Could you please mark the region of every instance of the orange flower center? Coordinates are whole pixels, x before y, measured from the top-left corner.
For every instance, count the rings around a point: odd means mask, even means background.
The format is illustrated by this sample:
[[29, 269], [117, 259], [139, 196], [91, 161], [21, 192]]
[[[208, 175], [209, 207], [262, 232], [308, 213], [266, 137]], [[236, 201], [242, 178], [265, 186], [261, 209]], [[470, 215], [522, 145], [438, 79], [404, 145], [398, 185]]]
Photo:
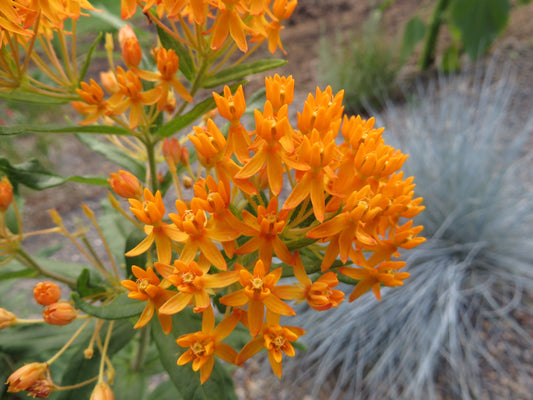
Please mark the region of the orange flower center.
[[272, 343], [275, 347], [279, 348], [283, 347], [286, 342], [286, 338], [283, 336], [277, 335], [279, 336], [276, 336]]
[[253, 290], [260, 291], [263, 289], [263, 280], [260, 278], [254, 277], [250, 282], [251, 287]]
[[197, 342], [191, 346], [191, 348], [192, 352], [197, 356], [202, 356], [205, 352], [205, 348], [201, 343]]
[[187, 273], [182, 274], [182, 282], [189, 285], [193, 283], [195, 276], [194, 274], [190, 272], [185, 272]]
[[145, 290], [149, 287], [150, 283], [148, 280], [144, 279], [137, 279], [136, 283], [140, 291], [145, 292]]

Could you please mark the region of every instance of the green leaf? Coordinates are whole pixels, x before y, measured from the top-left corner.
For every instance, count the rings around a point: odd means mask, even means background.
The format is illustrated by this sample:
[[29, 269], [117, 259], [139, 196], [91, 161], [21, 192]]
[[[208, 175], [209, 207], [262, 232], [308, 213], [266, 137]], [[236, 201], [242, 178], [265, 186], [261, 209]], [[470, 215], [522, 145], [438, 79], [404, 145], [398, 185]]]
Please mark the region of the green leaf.
[[94, 282], [95, 278], [91, 279], [90, 271], [86, 268], [84, 268], [79, 276], [77, 280], [77, 291], [81, 297], [89, 296], [101, 293], [106, 291], [106, 287], [101, 285], [102, 282], [101, 279], [95, 279], [99, 282], [97, 283]]
[[106, 199], [101, 202], [101, 216], [97, 219], [101, 229], [105, 236], [106, 240], [111, 252], [114, 256], [115, 260], [124, 260], [124, 245], [128, 236], [133, 228], [137, 231], [142, 232], [120, 213], [110, 205], [108, 199]]
[[511, 6], [508, 0], [456, 0], [452, 2], [450, 9], [450, 23], [460, 31], [462, 43], [466, 51], [471, 59], [475, 59], [484, 53], [496, 37], [504, 30], [509, 18], [509, 13]]
[[111, 303], [103, 305], [95, 305], [87, 303], [82, 299], [78, 293], [72, 293], [71, 296], [76, 305], [76, 307], [90, 315], [103, 319], [109, 319], [113, 320], [118, 319], [123, 319], [133, 317], [139, 315], [143, 310], [146, 305], [146, 302], [130, 298], [125, 294], [120, 295], [114, 299]]
[[265, 60], [260, 60], [253, 62], [240, 64], [223, 70], [208, 78], [202, 82], [202, 87], [207, 88], [211, 88], [237, 80], [242, 79], [248, 76], [283, 66], [287, 63], [287, 60], [279, 59], [267, 59]]
[[[84, 340], [79, 348], [72, 356], [61, 379], [61, 385], [64, 386], [82, 382], [98, 375], [100, 363], [99, 353], [95, 350], [95, 355], [90, 359], [86, 359], [82, 350], [88, 346], [88, 340]], [[107, 353], [110, 358], [127, 344], [132, 339], [136, 332], [129, 321], [115, 321], [112, 332]], [[74, 390], [62, 391], [57, 400], [89, 399], [95, 384], [90, 384]], [[106, 323], [100, 328], [100, 339], [103, 343], [108, 330], [108, 324]], [[92, 333], [93, 329], [86, 329]]]
[[[11, 91], [0, 91], [0, 98], [21, 102], [35, 104], [48, 104], [46, 105], [57, 104], [55, 105], [65, 104], [73, 100], [75, 100], [74, 96], [71, 98], [51, 98], [51, 97], [28, 92], [21, 90], [15, 90]], [[0, 126], [0, 133], [2, 133], [1, 128]]]
[[224, 367], [217, 361], [216, 361], [210, 378], [202, 385], [200, 382], [199, 372], [194, 372], [189, 364], [181, 366], [177, 366], [177, 360], [186, 349], [179, 347], [176, 342], [176, 338], [184, 334], [194, 332], [200, 330], [201, 326], [201, 321], [199, 316], [187, 309], [173, 316], [173, 327], [172, 331], [169, 335], [165, 335], [157, 319], [152, 320], [151, 326], [153, 335], [160, 357], [161, 362], [175, 386], [177, 390], [184, 400], [236, 400], [237, 398], [231, 377]]
[[409, 20], [405, 28], [401, 44], [400, 56], [402, 61], [405, 62], [409, 57], [412, 53], [415, 47], [418, 43], [424, 39], [426, 31], [426, 27], [423, 21], [417, 16], [416, 16]]
[[169, 137], [183, 129], [211, 110], [215, 108], [216, 104], [213, 98], [210, 97], [205, 100], [199, 103], [190, 110], [186, 114], [178, 116], [164, 125], [157, 131], [157, 135], [161, 137]]
[[71, 126], [67, 127], [61, 126], [47, 126], [21, 125], [17, 125], [13, 126], [6, 126], [4, 127], [0, 126], [0, 135], [18, 135], [26, 133], [82, 133], [101, 134], [124, 135], [132, 135], [131, 131], [120, 127], [100, 125], [80, 126]]
[[143, 163], [127, 154], [115, 145], [109, 142], [103, 141], [93, 136], [87, 135], [76, 134], [77, 139], [93, 151], [103, 156], [107, 159], [126, 169], [141, 180], [146, 176], [146, 169]]
[[76, 182], [103, 186], [107, 185], [106, 179], [101, 177], [89, 177], [75, 176], [65, 177], [47, 170], [38, 160], [32, 159], [19, 164], [13, 165], [5, 157], [0, 157], [0, 172], [6, 175], [17, 192], [18, 183], [35, 190], [42, 190], [58, 186], [67, 182]]
[[147, 400], [177, 400], [176, 393], [176, 389], [174, 385], [170, 380], [166, 379], [161, 383], [159, 383], [152, 393], [150, 393]]
[[24, 270], [13, 271], [9, 271], [0, 273], [0, 281], [5, 280], [21, 278], [26, 278], [38, 276], [34, 269], [22, 269]]
[[447, 73], [451, 73], [459, 71], [461, 67], [460, 58], [460, 54], [459, 49], [456, 45], [452, 44], [445, 50], [441, 63], [441, 70]]
[[92, 56], [97, 45], [101, 40], [103, 36], [103, 32], [100, 32], [89, 48], [84, 62], [80, 70], [79, 78], [79, 82], [83, 81], [89, 67]]
[[122, 361], [115, 363], [116, 373], [117, 371], [113, 384], [112, 389], [114, 393], [115, 400], [145, 399], [148, 386], [148, 380], [150, 377], [143, 372], [145, 371], [132, 371], [130, 364]]
[[161, 27], [157, 26], [158, 35], [162, 45], [166, 49], [173, 49], [178, 56], [179, 60], [179, 69], [183, 74], [188, 81], [191, 82], [194, 80], [195, 74], [195, 67], [192, 59], [186, 47], [182, 45], [179, 41], [164, 30]]

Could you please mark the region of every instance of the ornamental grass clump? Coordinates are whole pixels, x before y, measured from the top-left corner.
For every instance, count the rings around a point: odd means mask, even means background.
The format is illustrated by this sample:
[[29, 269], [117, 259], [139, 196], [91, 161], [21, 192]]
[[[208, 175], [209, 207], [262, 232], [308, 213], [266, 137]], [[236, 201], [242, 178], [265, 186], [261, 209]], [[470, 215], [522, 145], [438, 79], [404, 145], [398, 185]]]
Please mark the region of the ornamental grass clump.
[[[287, 376], [298, 384], [309, 382], [312, 392], [327, 391], [332, 399], [435, 399], [526, 398], [530, 393], [520, 385], [528, 373], [528, 361], [523, 352], [533, 345], [532, 334], [521, 323], [532, 318], [533, 279], [533, 192], [531, 182], [531, 136], [533, 119], [524, 124], [512, 116], [513, 83], [509, 68], [496, 75], [497, 62], [493, 61], [486, 70], [476, 67], [474, 72], [455, 76], [441, 76], [426, 86], [420, 84], [411, 105], [389, 105], [382, 119], [390, 129], [395, 142], [411, 153], [404, 170], [417, 178], [417, 191], [424, 199], [426, 210], [415, 218], [415, 223], [423, 224], [427, 242], [409, 252], [404, 259], [411, 277], [400, 291], [387, 291], [380, 303], [367, 294], [358, 300], [359, 306], [352, 309], [342, 304], [332, 313], [317, 315], [310, 324], [314, 328], [306, 336], [304, 342], [308, 349], [297, 362], [288, 365]], [[300, 312], [297, 319], [306, 329], [307, 312]], [[307, 365], [303, 374], [300, 365]]]
[[[336, 288], [341, 279], [351, 285], [350, 303], [370, 290], [379, 300], [383, 287], [401, 287], [409, 276], [399, 255], [423, 243], [422, 226], [413, 223], [413, 217], [423, 211], [422, 198], [415, 195], [414, 177], [403, 174], [402, 167], [408, 156], [385, 142], [384, 129], [374, 127], [374, 120], [344, 114], [343, 92], [317, 88], [301, 105], [293, 104], [295, 83], [292, 77], [267, 76], [261, 103], [248, 110], [243, 78], [285, 64], [284, 60], [271, 59], [248, 62], [246, 58], [264, 42], [272, 53], [282, 46], [280, 39], [281, 23], [293, 13], [297, 0], [120, 1], [123, 20], [142, 12], [153, 28], [153, 46], [143, 50], [134, 29], [125, 23], [116, 35], [98, 36], [85, 55], [78, 51], [76, 21], [99, 12], [86, 0], [11, 1], [0, 5], [0, 95], [35, 101], [65, 103], [78, 113], [78, 124], [63, 126], [24, 125], [0, 128], [4, 135], [74, 133], [82, 143], [120, 166], [106, 176], [62, 176], [47, 170], [35, 159], [16, 165], [5, 157], [0, 162], [0, 254], [0, 295], [5, 301], [0, 309], [0, 347], [4, 390], [10, 393], [24, 392], [37, 398], [75, 399], [236, 399], [228, 364], [240, 366], [259, 353], [267, 354], [273, 374], [281, 379], [285, 360], [296, 356], [295, 344], [307, 331], [290, 321], [297, 315], [293, 304], [304, 302], [317, 312], [328, 312], [343, 303], [346, 295]], [[99, 213], [82, 203], [83, 220], [73, 230], [56, 209], [49, 210], [53, 227], [27, 233], [22, 220], [25, 212], [20, 186], [42, 191], [69, 181], [104, 186], [110, 189]], [[50, 258], [55, 249], [46, 248], [34, 255], [26, 249], [27, 237], [57, 235], [61, 242], [72, 243], [82, 261], [62, 263]], [[12, 301], [12, 283], [24, 278], [43, 280], [34, 286], [33, 311]], [[109, 66], [85, 78], [97, 46], [104, 46]], [[26, 74], [31, 69], [43, 71], [43, 82]], [[295, 107], [300, 109], [294, 122], [288, 119]], [[150, 386], [156, 375], [160, 383], [155, 390]]]

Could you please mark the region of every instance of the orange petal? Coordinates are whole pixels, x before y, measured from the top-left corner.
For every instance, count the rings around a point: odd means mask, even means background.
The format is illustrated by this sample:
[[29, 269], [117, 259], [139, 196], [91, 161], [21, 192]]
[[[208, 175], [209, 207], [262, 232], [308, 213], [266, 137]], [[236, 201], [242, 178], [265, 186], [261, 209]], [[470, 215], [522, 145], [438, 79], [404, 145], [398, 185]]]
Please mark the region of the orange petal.
[[263, 349], [264, 349], [264, 341], [262, 335], [253, 339], [244, 346], [239, 353], [235, 361], [237, 365], [242, 365], [245, 361], [253, 356]]
[[220, 302], [225, 305], [234, 307], [241, 306], [249, 302], [250, 299], [245, 293], [242, 289], [224, 296], [220, 298]]
[[236, 363], [237, 353], [232, 347], [225, 343], [217, 343], [215, 351], [215, 354], [222, 359], [230, 363], [234, 364]]
[[159, 309], [159, 313], [165, 315], [172, 315], [177, 313], [183, 310], [190, 302], [193, 296], [192, 294], [187, 293], [183, 293], [179, 292], [162, 305]]
[[144, 239], [134, 248], [126, 253], [125, 252], [125, 256], [130, 257], [136, 256], [148, 251], [155, 239], [155, 234], [151, 233]]
[[254, 299], [250, 299], [248, 306], [248, 316], [249, 330], [252, 337], [255, 337], [260, 331], [262, 327], [263, 322], [264, 310], [264, 306], [263, 302]]
[[276, 361], [272, 352], [269, 352], [268, 357], [269, 355], [269, 360], [273, 371], [275, 375], [279, 378], [281, 378], [282, 374], [282, 364], [277, 362]]
[[200, 369], [200, 379], [202, 384], [206, 382], [210, 376], [214, 365], [214, 357], [210, 356]]
[[271, 311], [278, 314], [285, 315], [296, 315], [295, 311], [288, 305], [282, 301], [277, 297], [273, 295], [270, 295], [263, 300], [264, 305]]
[[152, 301], [148, 301], [139, 319], [135, 325], [134, 324], [134, 329], [138, 329], [145, 326], [151, 319], [153, 317], [155, 310], [155, 306], [153, 302]]
[[226, 337], [234, 330], [240, 319], [240, 313], [234, 312], [227, 317], [222, 320], [216, 327], [213, 332], [213, 335], [217, 341], [221, 341]]

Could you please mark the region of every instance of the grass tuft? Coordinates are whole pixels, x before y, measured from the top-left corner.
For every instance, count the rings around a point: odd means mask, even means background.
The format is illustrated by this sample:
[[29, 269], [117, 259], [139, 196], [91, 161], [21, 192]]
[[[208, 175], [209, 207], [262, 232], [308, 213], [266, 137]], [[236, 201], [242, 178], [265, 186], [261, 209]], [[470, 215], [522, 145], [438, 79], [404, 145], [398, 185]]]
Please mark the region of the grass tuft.
[[520, 383], [532, 372], [524, 355], [533, 344], [532, 330], [521, 325], [533, 319], [533, 177], [527, 174], [531, 169], [532, 152], [525, 147], [532, 135], [533, 119], [522, 125], [512, 117], [512, 75], [507, 68], [497, 74], [498, 61], [493, 61], [484, 71], [479, 67], [468, 73], [450, 77], [442, 76], [428, 85], [419, 84], [410, 106], [390, 104], [380, 119], [386, 128], [386, 139], [410, 155], [404, 167], [407, 176], [415, 176], [417, 196], [423, 196], [426, 209], [414, 221], [426, 227], [422, 233], [429, 239], [426, 243], [405, 253], [411, 276], [403, 287], [386, 290], [380, 303], [368, 294], [351, 304], [341, 304], [337, 310], [320, 313], [302, 312], [291, 322], [308, 330], [303, 338], [308, 350], [299, 354], [295, 362], [286, 364], [283, 377], [296, 386], [307, 383], [315, 394], [321, 391], [329, 392], [329, 399], [354, 399], [526, 398]]

